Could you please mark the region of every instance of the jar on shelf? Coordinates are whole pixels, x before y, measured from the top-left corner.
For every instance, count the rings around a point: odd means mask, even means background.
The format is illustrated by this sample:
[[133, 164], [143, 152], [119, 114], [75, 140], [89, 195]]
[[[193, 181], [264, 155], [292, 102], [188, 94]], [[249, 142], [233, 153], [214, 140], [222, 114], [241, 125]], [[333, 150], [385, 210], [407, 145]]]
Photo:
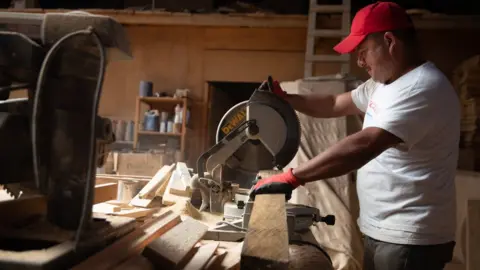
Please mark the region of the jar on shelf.
[[159, 131], [159, 114], [158, 110], [149, 110], [151, 111], [147, 111], [144, 116], [144, 130], [147, 131]]

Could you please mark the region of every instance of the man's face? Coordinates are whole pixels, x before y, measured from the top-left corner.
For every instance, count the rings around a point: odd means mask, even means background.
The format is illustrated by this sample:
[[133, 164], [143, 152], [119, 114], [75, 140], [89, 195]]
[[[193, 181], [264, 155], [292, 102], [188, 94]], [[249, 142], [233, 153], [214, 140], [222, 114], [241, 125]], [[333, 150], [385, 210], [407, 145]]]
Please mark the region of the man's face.
[[390, 52], [389, 44], [382, 38], [371, 38], [367, 37], [356, 49], [357, 55], [357, 63], [359, 67], [364, 68], [373, 80], [384, 84], [388, 84], [393, 76], [394, 70], [394, 62]]

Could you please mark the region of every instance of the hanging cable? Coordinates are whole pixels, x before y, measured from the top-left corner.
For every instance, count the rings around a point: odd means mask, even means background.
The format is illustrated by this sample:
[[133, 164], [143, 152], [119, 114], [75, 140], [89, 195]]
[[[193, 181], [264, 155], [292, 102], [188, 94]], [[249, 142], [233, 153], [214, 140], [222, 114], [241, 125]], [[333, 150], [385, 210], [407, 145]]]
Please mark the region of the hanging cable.
[[72, 38], [80, 35], [91, 36], [99, 52], [100, 62], [97, 81], [91, 112], [89, 147], [88, 166], [85, 187], [81, 218], [75, 237], [75, 248], [77, 248], [80, 241], [82, 232], [85, 228], [88, 222], [87, 215], [88, 207], [93, 201], [93, 193], [91, 189], [94, 179], [94, 172], [96, 165], [95, 159], [96, 155], [95, 151], [96, 137], [95, 139], [96, 120], [103, 82], [106, 64], [106, 54], [105, 49], [99, 37], [91, 26], [88, 29], [76, 31], [66, 35], [55, 43], [48, 52], [43, 62], [41, 67], [37, 84], [33, 106], [31, 131], [32, 129], [33, 167], [36, 187], [40, 189], [40, 181], [39, 166], [37, 132], [38, 110], [39, 102], [45, 82], [46, 74], [51, 64], [53, 57], [63, 43]]

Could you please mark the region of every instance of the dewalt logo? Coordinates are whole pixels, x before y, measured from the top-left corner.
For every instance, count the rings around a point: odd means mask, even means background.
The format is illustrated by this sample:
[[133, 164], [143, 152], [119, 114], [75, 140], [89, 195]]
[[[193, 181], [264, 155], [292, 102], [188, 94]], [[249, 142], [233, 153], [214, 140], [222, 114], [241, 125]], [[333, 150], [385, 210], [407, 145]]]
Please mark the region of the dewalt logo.
[[225, 135], [229, 133], [233, 130], [238, 126], [244, 122], [246, 118], [246, 110], [244, 109], [238, 112], [230, 118], [226, 124], [221, 128], [222, 131]]

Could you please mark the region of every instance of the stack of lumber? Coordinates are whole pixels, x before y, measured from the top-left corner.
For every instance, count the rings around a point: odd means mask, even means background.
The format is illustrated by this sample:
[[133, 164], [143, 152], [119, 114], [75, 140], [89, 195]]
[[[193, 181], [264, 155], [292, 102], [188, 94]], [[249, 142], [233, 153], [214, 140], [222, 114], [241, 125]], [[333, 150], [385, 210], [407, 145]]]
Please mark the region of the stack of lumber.
[[137, 184], [140, 189], [136, 193], [133, 198], [127, 201], [118, 198], [122, 188], [117, 186], [118, 190], [116, 198], [112, 197], [108, 200], [97, 202], [93, 207], [93, 212], [110, 215], [130, 217], [138, 219], [147, 218], [160, 210], [162, 206], [171, 206], [179, 202], [188, 203], [191, 196], [191, 175], [190, 170], [184, 162], [177, 162], [179, 163], [162, 166], [153, 177], [130, 175], [121, 175], [97, 174], [97, 185], [103, 185], [118, 184], [124, 182], [129, 182]]
[[168, 211], [164, 213], [155, 213], [152, 218], [147, 221], [133, 231], [117, 240], [104, 249], [72, 268], [73, 270], [110, 269], [173, 269], [196, 270], [206, 269], [211, 270], [242, 269], [288, 269], [289, 255], [288, 229], [286, 220], [285, 201], [283, 195], [258, 195], [253, 210], [249, 228], [244, 242], [223, 242], [202, 240], [209, 227], [205, 224], [190, 217], [183, 217], [179, 214], [172, 211]]
[[244, 242], [224, 242], [203, 240], [212, 223], [203, 218], [210, 213], [200, 212], [189, 203], [192, 193], [191, 183], [192, 177], [190, 170], [185, 163], [179, 163], [164, 166], [151, 178], [139, 176], [119, 176], [97, 175], [97, 185], [117, 185], [117, 181], [131, 181], [144, 182], [143, 186], [130, 201], [119, 201], [107, 196], [94, 205], [93, 211], [98, 213], [136, 218], [139, 222], [135, 230], [116, 240], [104, 249], [88, 258], [73, 268], [74, 270], [109, 269], [177, 269], [195, 270], [208, 269], [212, 270], [237, 269], [261, 269], [257, 266], [279, 269], [288, 268], [288, 230], [286, 220], [284, 195], [258, 195]]
[[461, 128], [462, 136], [462, 140], [465, 147], [470, 147], [473, 142], [477, 127], [476, 122], [480, 113], [480, 106], [476, 106], [480, 103], [480, 56], [478, 55], [464, 61], [454, 70], [453, 77], [453, 84], [458, 94], [462, 108]]

